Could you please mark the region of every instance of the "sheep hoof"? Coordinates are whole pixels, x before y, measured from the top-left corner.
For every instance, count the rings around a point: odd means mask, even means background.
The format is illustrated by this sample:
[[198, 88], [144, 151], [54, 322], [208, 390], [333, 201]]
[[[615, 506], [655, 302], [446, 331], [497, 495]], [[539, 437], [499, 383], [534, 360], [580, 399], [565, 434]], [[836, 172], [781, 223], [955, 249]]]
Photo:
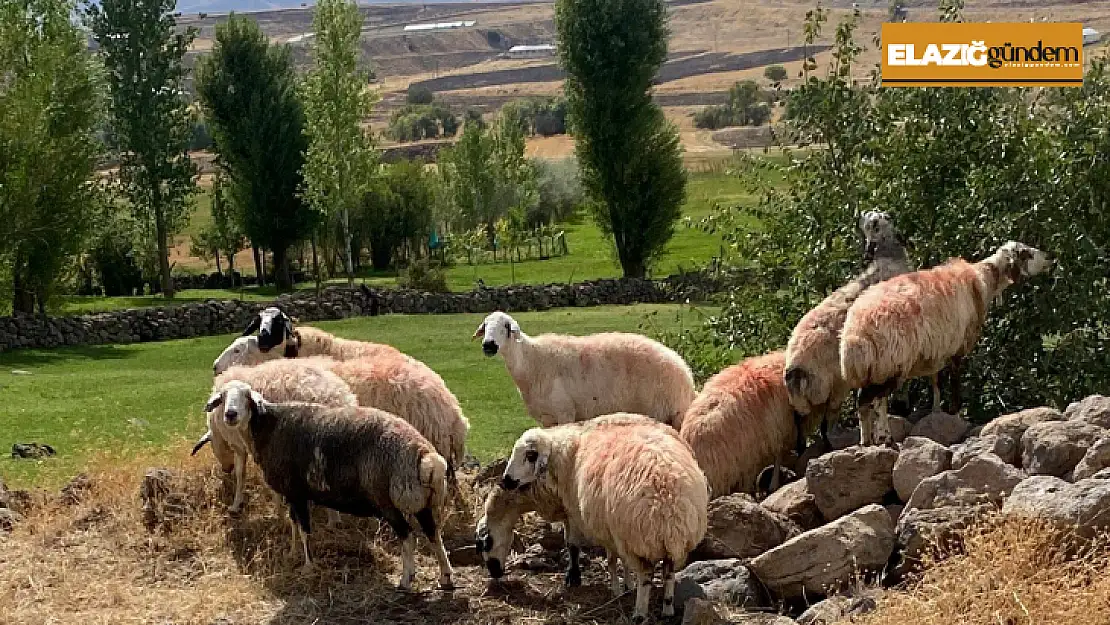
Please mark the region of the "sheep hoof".
[[233, 505], [228, 508], [228, 512], [233, 515], [239, 515], [242, 511], [242, 505], [241, 504], [237, 505]]
[[451, 590], [455, 588], [452, 580], [450, 576], [443, 576], [439, 581], [439, 585], [442, 590]]
[[647, 618], [645, 615], [641, 615], [637, 614], [632, 617], [631, 622], [638, 625], [645, 622]]
[[662, 610], [662, 615], [665, 617], [670, 617], [675, 615], [675, 609], [672, 603], [669, 605], [665, 603]]
[[567, 587], [580, 587], [582, 582], [580, 570], [567, 570], [565, 577], [565, 583]]
[[413, 579], [411, 578], [402, 577], [398, 584], [398, 589], [405, 592], [412, 592]]

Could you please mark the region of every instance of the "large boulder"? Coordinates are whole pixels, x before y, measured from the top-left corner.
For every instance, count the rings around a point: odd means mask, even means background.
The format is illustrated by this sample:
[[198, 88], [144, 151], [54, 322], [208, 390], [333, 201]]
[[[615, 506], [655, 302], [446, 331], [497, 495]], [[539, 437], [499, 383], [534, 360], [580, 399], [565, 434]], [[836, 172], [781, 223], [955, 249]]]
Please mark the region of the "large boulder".
[[929, 509], [955, 505], [972, 505], [980, 503], [990, 503], [998, 506], [1025, 476], [1022, 471], [1006, 463], [992, 454], [985, 454], [974, 458], [958, 470], [949, 470], [923, 480], [914, 491], [906, 505], [906, 512], [910, 509]]
[[1043, 422], [1052, 421], [1062, 421], [1066, 419], [1065, 415], [1059, 411], [1049, 407], [1033, 408], [1002, 416], [995, 419], [983, 426], [980, 436], [999, 435], [1006, 435], [1020, 442], [1026, 430], [1032, 425]]
[[1101, 438], [1097, 441], [1089, 448], [1084, 456], [1076, 466], [1072, 476], [1075, 481], [1086, 479], [1092, 477], [1104, 469], [1110, 466], [1110, 436]]
[[722, 625], [728, 622], [720, 617], [720, 616], [712, 602], [699, 598], [692, 598], [682, 604], [682, 625]]
[[893, 575], [899, 575], [912, 571], [920, 564], [922, 556], [932, 549], [949, 544], [958, 537], [960, 532], [994, 508], [986, 503], [978, 506], [957, 505], [930, 509], [908, 509], [903, 512], [896, 526], [896, 544], [901, 556], [901, 561], [893, 571]]
[[891, 433], [891, 438], [893, 442], [900, 443], [910, 436], [910, 434], [914, 427], [914, 424], [904, 417], [893, 415], [889, 417], [889, 425]]
[[1105, 428], [1110, 429], [1110, 397], [1099, 395], [1092, 395], [1078, 402], [1070, 404], [1065, 411], [1065, 416], [1070, 420], [1076, 420], [1085, 422]]
[[895, 545], [894, 526], [887, 511], [879, 505], [870, 505], [819, 528], [800, 535], [752, 560], [750, 564], [751, 570], [775, 596], [786, 599], [827, 594], [848, 584], [860, 573], [881, 570], [888, 561]]
[[815, 497], [809, 490], [807, 481], [804, 477], [799, 480], [791, 483], [776, 491], [762, 501], [761, 505], [771, 511], [786, 517], [796, 524], [803, 530], [810, 530], [823, 525], [825, 521], [817, 507]]
[[1020, 439], [1016, 439], [1008, 434], [996, 434], [987, 435], [970, 438], [951, 448], [952, 452], [951, 469], [959, 469], [966, 465], [972, 458], [985, 454], [994, 454], [1008, 464], [1019, 466], [1021, 448]]
[[1039, 475], [1028, 478], [1016, 487], [1003, 506], [1003, 515], [1046, 519], [1057, 523], [1086, 537], [1091, 537], [1100, 530], [1110, 527], [1110, 479], [1084, 479], [1073, 484], [1052, 476]]
[[915, 437], [927, 438], [945, 446], [952, 445], [961, 441], [967, 434], [971, 427], [970, 423], [960, 417], [942, 412], [933, 412], [923, 418], [915, 424], [910, 432], [910, 436]]
[[675, 575], [675, 605], [686, 605], [689, 600], [694, 598], [708, 600], [718, 604], [736, 607], [761, 608], [771, 605], [760, 583], [743, 563], [737, 559], [703, 561], [692, 563]]
[[1072, 471], [1094, 443], [1108, 433], [1106, 429], [1080, 420], [1038, 423], [1029, 427], [1022, 438], [1022, 466], [1031, 475], [1050, 475], [1062, 478], [1069, 476]]
[[944, 446], [928, 438], [910, 437], [904, 441], [892, 472], [892, 484], [901, 501], [908, 501], [914, 490], [924, 479], [931, 477], [949, 469], [952, 453]]
[[885, 496], [893, 489], [892, 471], [899, 455], [897, 451], [883, 446], [855, 446], [823, 456], [812, 461], [807, 468], [806, 477], [809, 491], [813, 493], [816, 505], [826, 520], [836, 519], [865, 505], [881, 503]]
[[737, 493], [712, 500], [708, 507], [708, 527], [706, 535], [695, 551], [693, 558], [711, 560], [730, 558], [747, 558], [754, 557], [781, 544], [791, 537], [801, 533], [801, 528], [786, 517], [770, 510], [756, 502], [749, 495]]

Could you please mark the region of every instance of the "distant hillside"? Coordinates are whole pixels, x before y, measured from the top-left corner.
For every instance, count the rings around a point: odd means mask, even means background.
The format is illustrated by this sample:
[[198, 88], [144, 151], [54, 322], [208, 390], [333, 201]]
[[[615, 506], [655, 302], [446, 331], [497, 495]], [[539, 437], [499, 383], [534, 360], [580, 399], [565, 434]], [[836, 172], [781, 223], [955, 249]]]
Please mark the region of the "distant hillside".
[[[314, 5], [316, 0], [259, 0], [179, 0], [177, 10], [185, 14], [204, 13], [251, 12], [266, 11], [295, 8]], [[399, 5], [410, 4], [429, 4], [423, 0], [359, 0], [358, 4], [395, 4]], [[434, 4], [472, 4], [474, 0], [434, 0]], [[483, 0], [485, 3], [498, 0]]]

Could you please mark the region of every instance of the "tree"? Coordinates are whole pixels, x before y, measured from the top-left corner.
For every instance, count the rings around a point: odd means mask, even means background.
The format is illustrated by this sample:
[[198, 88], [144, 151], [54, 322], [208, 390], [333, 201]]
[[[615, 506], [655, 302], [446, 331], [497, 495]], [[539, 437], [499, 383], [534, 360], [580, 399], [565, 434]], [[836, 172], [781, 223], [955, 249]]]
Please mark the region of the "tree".
[[420, 85], [415, 84], [408, 86], [406, 100], [408, 104], [422, 105], [431, 104], [434, 99], [434, 93], [428, 87]]
[[221, 175], [217, 175], [213, 182], [210, 207], [212, 221], [200, 234], [192, 236], [191, 254], [206, 259], [210, 256], [214, 258], [218, 272], [223, 273], [220, 258], [221, 250], [228, 260], [228, 274], [234, 278], [235, 270], [234, 258], [236, 254], [245, 247], [244, 237], [239, 228], [228, 197], [229, 190], [225, 178]]
[[787, 70], [781, 65], [773, 65], [766, 67], [764, 73], [764, 77], [771, 82], [775, 84], [780, 83], [785, 80], [788, 76]]
[[358, 43], [362, 19], [356, 3], [351, 0], [321, 0], [315, 8], [313, 49], [315, 65], [304, 82], [306, 133], [309, 143], [303, 171], [305, 197], [318, 211], [338, 221], [341, 239], [340, 245], [349, 285], [353, 285], [350, 215], [357, 210], [372, 176], [376, 155], [370, 135], [360, 124], [370, 113], [377, 95], [366, 89], [366, 74], [358, 69]]
[[[289, 248], [306, 239], [316, 223], [316, 215], [299, 194], [307, 144], [304, 107], [296, 90], [296, 79], [290, 50], [287, 45], [271, 44], [254, 20], [232, 14], [226, 23], [217, 25], [212, 52], [198, 63], [197, 90], [215, 139], [217, 156], [228, 175], [227, 187], [219, 194], [214, 187], [213, 214], [217, 209], [217, 195], [221, 206], [234, 207], [235, 235], [245, 234], [254, 245], [271, 250], [276, 284], [280, 289], [293, 288], [289, 268]], [[231, 238], [224, 238], [220, 247], [226, 251]]]
[[103, 0], [98, 4], [88, 4], [91, 26], [97, 40], [100, 54], [108, 70], [111, 99], [112, 125], [119, 155], [119, 179], [125, 196], [157, 253], [162, 292], [170, 299], [174, 294], [169, 257], [170, 239], [187, 220], [190, 196], [196, 191], [193, 179], [197, 170], [186, 152], [193, 133], [193, 121], [184, 98], [184, 82], [188, 71], [181, 62], [195, 36], [195, 29], [177, 30], [174, 14], [176, 0]]
[[73, 259], [93, 227], [101, 205], [94, 171], [102, 150], [96, 134], [103, 112], [102, 72], [93, 58], [88, 54], [85, 34], [70, 20], [76, 8], [71, 0], [11, 0], [0, 3], [0, 126], [0, 261], [7, 265], [13, 287], [12, 310], [23, 313], [43, 312], [66, 263]]
[[651, 82], [666, 57], [668, 32], [665, 0], [628, 0], [622, 3], [605, 0], [556, 0], [556, 17], [560, 61], [568, 76], [565, 85], [569, 115], [585, 187], [592, 200], [594, 218], [605, 233], [612, 236], [625, 277], [643, 277], [673, 235], [685, 195], [685, 175], [677, 129], [666, 120], [660, 108], [651, 101]]
[[365, 195], [357, 223], [369, 242], [373, 269], [384, 270], [395, 260], [399, 249], [407, 242], [415, 246], [423, 244], [431, 230], [435, 198], [433, 189], [421, 163], [413, 161], [402, 161], [385, 167], [385, 172]]

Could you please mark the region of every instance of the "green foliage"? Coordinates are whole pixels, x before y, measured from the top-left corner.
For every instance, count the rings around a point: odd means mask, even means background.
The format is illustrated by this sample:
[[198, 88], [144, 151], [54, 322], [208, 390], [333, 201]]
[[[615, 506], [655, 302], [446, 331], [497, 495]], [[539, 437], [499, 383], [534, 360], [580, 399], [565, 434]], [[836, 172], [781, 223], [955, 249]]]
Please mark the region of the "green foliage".
[[[227, 21], [216, 26], [215, 41], [212, 52], [198, 62], [197, 91], [214, 134], [219, 161], [227, 174], [227, 186], [213, 192], [213, 229], [206, 243], [210, 249], [240, 250], [242, 236], [246, 236], [256, 245], [272, 251], [276, 285], [282, 289], [292, 288], [288, 259], [289, 248], [307, 238], [316, 221], [316, 216], [299, 194], [307, 144], [304, 107], [297, 92], [293, 63], [289, 46], [270, 43], [254, 20], [232, 14]], [[222, 224], [216, 224], [217, 210]]]
[[188, 71], [182, 62], [196, 34], [195, 29], [177, 29], [174, 13], [176, 0], [102, 0], [99, 5], [88, 4], [91, 25], [99, 46], [99, 52], [108, 71], [111, 96], [112, 126], [118, 146], [119, 178], [123, 192], [147, 240], [148, 249], [156, 252], [162, 291], [170, 298], [174, 292], [168, 255], [171, 237], [186, 223], [196, 168], [186, 153], [193, 131], [191, 115], [184, 97], [184, 84]]
[[567, 133], [567, 102], [565, 98], [539, 97], [532, 97], [524, 99], [515, 100], [504, 105], [503, 110], [510, 109], [507, 114], [512, 115], [520, 120], [523, 132], [530, 136], [540, 135], [545, 137]]
[[580, 178], [577, 163], [572, 157], [558, 161], [552, 161], [541, 159], [532, 159], [532, 166], [536, 174], [537, 200], [524, 216], [527, 228], [534, 228], [567, 220], [571, 217], [584, 205], [585, 197]]
[[402, 247], [407, 243], [414, 249], [421, 249], [431, 230], [435, 198], [430, 176], [426, 175], [422, 164], [414, 161], [403, 161], [398, 163], [384, 166], [384, 173], [365, 195], [356, 220], [356, 227], [370, 245], [372, 266], [376, 269], [383, 270], [389, 267]]
[[422, 105], [431, 104], [434, 99], [434, 94], [428, 87], [415, 84], [408, 86], [406, 97], [406, 102], [411, 105]]
[[660, 108], [651, 101], [651, 82], [666, 57], [668, 32], [665, 1], [661, 0], [629, 0], [621, 3], [604, 0], [556, 0], [556, 20], [561, 64], [567, 73], [565, 89], [584, 185], [592, 201], [594, 218], [603, 231], [612, 236], [625, 277], [644, 277], [674, 234], [675, 222], [680, 218], [686, 180], [677, 129], [666, 120]]
[[483, 130], [487, 125], [480, 110], [475, 109], [467, 109], [464, 116], [464, 125], [473, 125]]
[[[1055, 275], [1012, 286], [991, 307], [983, 336], [964, 367], [963, 387], [976, 389], [967, 407], [974, 418], [985, 419], [1006, 411], [1048, 403], [1058, 406], [1097, 391], [1110, 372], [1110, 345], [1104, 320], [1110, 312], [1105, 253], [1110, 227], [1106, 203], [1110, 188], [1110, 74], [1103, 59], [1093, 62], [1082, 89], [1043, 90], [946, 88], [892, 89], [851, 85], [851, 67], [861, 49], [854, 41], [855, 17], [837, 27], [832, 61], [824, 76], [811, 76], [791, 94], [792, 140], [807, 150], [789, 152], [786, 165], [750, 160], [739, 169], [760, 198], [758, 207], [744, 210], [763, 221], [755, 232], [738, 220], [739, 210], [725, 210], [706, 223], [706, 228], [726, 234], [737, 263], [755, 272], [748, 285], [731, 293], [721, 314], [706, 320], [707, 336], [688, 335], [694, 351], [732, 349], [749, 356], [780, 348], [803, 313], [856, 272], [861, 265], [853, 226], [860, 211], [872, 208], [888, 210], [915, 247], [916, 261], [929, 267], [954, 256], [979, 261], [1007, 240], [1019, 240], [1056, 254]], [[770, 168], [785, 178], [783, 189], [766, 185]], [[821, 23], [815, 13], [807, 30], [815, 37]], [[944, 17], [958, 20], [958, 6]]]
[[354, 0], [320, 0], [314, 12], [313, 56], [316, 62], [304, 82], [304, 98], [309, 144], [304, 167], [304, 196], [315, 209], [338, 223], [341, 239], [339, 247], [342, 255], [349, 284], [353, 285], [351, 214], [357, 210], [366, 188], [371, 182], [377, 156], [370, 133], [361, 126], [361, 121], [369, 116], [378, 96], [366, 88], [366, 73], [359, 70], [358, 59], [360, 31], [363, 18]]
[[434, 104], [409, 104], [394, 112], [391, 117], [387, 134], [396, 141], [407, 142], [438, 138], [441, 135], [447, 137], [455, 136], [459, 125], [458, 118], [450, 108], [440, 103]]
[[697, 128], [717, 129], [729, 126], [759, 126], [770, 120], [772, 95], [761, 89], [755, 81], [746, 80], [735, 83], [729, 90], [729, 99], [727, 104], [718, 106], [710, 106], [695, 114], [694, 119]]
[[785, 80], [788, 76], [787, 70], [781, 65], [771, 65], [765, 68], [763, 76], [769, 81], [773, 83], [780, 83]]
[[88, 261], [105, 297], [129, 296], [135, 293], [142, 294], [144, 282], [143, 276], [138, 260], [138, 254], [134, 247], [134, 222], [121, 214], [116, 214], [103, 225], [88, 251]]
[[102, 150], [96, 134], [104, 112], [102, 69], [87, 52], [85, 34], [70, 21], [76, 7], [71, 0], [11, 0], [0, 3], [0, 93], [0, 265], [4, 265], [5, 282], [12, 287], [12, 308], [17, 312], [43, 311], [57, 287], [58, 279], [71, 264], [91, 230], [100, 211], [101, 199], [94, 172]]
[[191, 137], [188, 148], [191, 151], [208, 150], [212, 148], [213, 144], [213, 140], [207, 124], [204, 119], [197, 119], [193, 125], [192, 137]]
[[190, 254], [206, 260], [210, 257], [215, 257], [218, 271], [222, 271], [220, 260], [220, 252], [224, 254], [228, 261], [228, 273], [234, 276], [234, 255], [246, 247], [246, 241], [236, 221], [228, 195], [227, 183], [222, 175], [217, 175], [213, 182], [210, 207], [211, 220], [204, 230], [192, 237]]
[[444, 270], [439, 264], [427, 259], [421, 259], [405, 268], [398, 278], [399, 287], [420, 291], [438, 293], [445, 293], [450, 291]]

